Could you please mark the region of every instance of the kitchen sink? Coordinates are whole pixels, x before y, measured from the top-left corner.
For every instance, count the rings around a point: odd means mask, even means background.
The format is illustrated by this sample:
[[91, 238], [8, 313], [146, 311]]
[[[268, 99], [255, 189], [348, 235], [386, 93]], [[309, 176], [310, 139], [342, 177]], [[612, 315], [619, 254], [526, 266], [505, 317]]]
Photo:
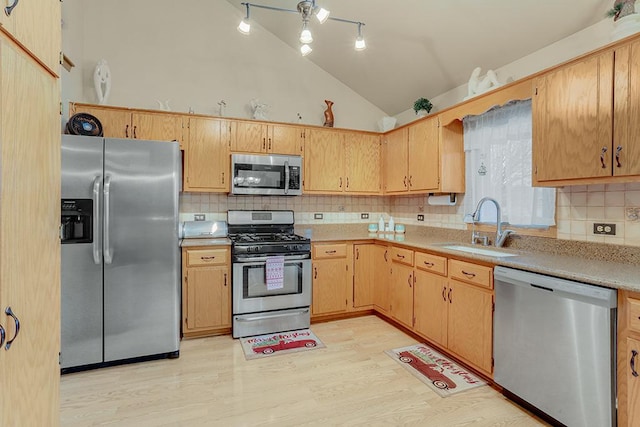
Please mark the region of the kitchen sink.
[[447, 245], [440, 246], [445, 249], [460, 251], [480, 255], [495, 257], [506, 257], [517, 256], [517, 254], [510, 253], [497, 250], [490, 249], [485, 247], [477, 247], [467, 246], [455, 244]]

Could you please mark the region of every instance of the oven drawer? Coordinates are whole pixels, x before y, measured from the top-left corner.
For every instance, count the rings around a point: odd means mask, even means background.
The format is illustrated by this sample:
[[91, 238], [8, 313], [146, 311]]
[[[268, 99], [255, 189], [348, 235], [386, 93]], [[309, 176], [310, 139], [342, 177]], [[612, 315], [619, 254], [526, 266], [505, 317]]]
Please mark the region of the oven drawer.
[[313, 246], [313, 259], [323, 259], [342, 258], [346, 258], [347, 254], [347, 245], [343, 243], [344, 244], [321, 244]]
[[191, 267], [192, 266], [219, 265], [223, 265], [227, 264], [228, 254], [228, 249], [191, 249], [187, 251], [187, 266]]

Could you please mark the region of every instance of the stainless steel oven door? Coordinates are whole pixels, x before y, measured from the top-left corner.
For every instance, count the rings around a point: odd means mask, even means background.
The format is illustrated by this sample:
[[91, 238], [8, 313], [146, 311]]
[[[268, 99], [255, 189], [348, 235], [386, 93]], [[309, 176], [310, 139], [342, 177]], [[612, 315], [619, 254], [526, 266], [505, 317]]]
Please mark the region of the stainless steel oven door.
[[233, 314], [253, 313], [267, 311], [300, 307], [308, 307], [311, 303], [311, 262], [309, 253], [302, 255], [289, 255], [284, 257], [284, 283], [282, 289], [268, 290], [266, 285], [265, 268], [268, 256], [249, 256], [233, 263], [233, 284], [232, 288], [233, 300]]

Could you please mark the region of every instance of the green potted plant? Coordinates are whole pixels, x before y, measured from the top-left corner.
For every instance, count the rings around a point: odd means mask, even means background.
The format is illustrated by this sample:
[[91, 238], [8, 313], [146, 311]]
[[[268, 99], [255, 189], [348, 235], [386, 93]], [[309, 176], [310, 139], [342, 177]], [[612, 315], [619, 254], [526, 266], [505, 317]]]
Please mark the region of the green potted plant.
[[424, 98], [418, 98], [414, 103], [413, 108], [416, 113], [416, 115], [423, 116], [428, 114], [431, 110], [433, 106], [433, 105], [428, 99]]

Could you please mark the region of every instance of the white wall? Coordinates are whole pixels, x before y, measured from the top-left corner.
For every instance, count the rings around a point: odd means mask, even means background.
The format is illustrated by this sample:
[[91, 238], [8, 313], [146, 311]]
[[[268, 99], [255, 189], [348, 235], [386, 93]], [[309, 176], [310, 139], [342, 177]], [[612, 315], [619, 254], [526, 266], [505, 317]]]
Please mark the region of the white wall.
[[218, 101], [226, 100], [225, 117], [251, 118], [250, 100], [256, 98], [269, 105], [268, 119], [283, 122], [297, 122], [297, 113], [301, 113], [304, 124], [323, 125], [326, 98], [334, 101], [335, 127], [377, 131], [376, 121], [385, 113], [265, 30], [253, 24], [251, 36], [241, 35], [236, 28], [244, 14], [227, 2], [220, 0], [192, 0], [179, 2], [164, 0], [65, 0], [62, 11], [69, 20], [65, 24], [69, 29], [63, 33], [65, 51], [78, 66], [72, 77], [63, 79], [63, 100], [97, 103], [92, 80], [94, 67], [99, 59], [107, 59], [112, 75], [112, 91], [107, 103], [113, 105], [152, 109], [161, 109], [155, 100], [168, 101], [172, 111], [188, 112], [191, 107], [196, 113], [218, 115]]
[[[510, 78], [517, 80], [571, 59], [608, 44], [612, 41], [611, 34], [613, 27], [613, 19], [607, 18], [566, 38], [495, 70], [499, 80], [502, 84]], [[440, 111], [461, 102], [468, 94], [467, 83], [435, 97], [431, 100], [434, 105], [432, 112]], [[409, 109], [395, 116], [399, 126], [418, 119], [413, 109]], [[487, 71], [483, 67], [483, 74]], [[473, 70], [468, 70], [470, 75]], [[477, 65], [482, 67], [482, 63]]]

